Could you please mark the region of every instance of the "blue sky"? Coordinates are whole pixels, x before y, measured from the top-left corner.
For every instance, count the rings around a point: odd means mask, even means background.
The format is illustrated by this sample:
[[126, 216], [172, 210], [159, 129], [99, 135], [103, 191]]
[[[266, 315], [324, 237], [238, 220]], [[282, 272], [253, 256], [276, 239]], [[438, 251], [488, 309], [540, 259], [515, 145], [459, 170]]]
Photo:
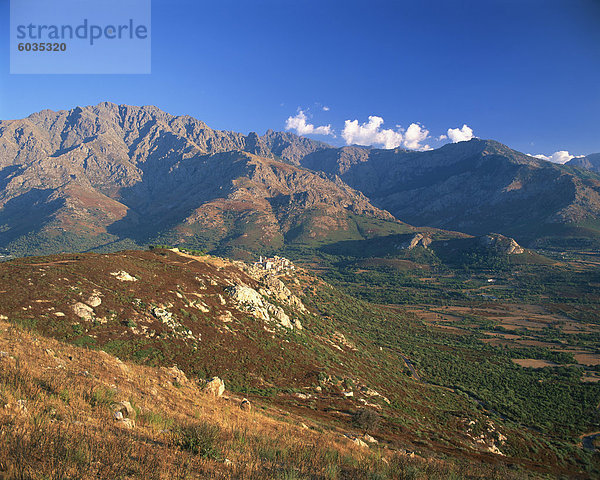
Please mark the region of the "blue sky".
[[[0, 119], [20, 118], [44, 108], [62, 109], [108, 101], [137, 105], [153, 104], [173, 114], [188, 114], [201, 119], [214, 128], [245, 132], [286, 129], [286, 120], [303, 112], [306, 124], [330, 128], [331, 135], [309, 135], [335, 144], [376, 141], [383, 145], [397, 143], [415, 148], [436, 147], [451, 139], [437, 139], [466, 124], [478, 137], [495, 139], [525, 153], [549, 155], [562, 149], [577, 155], [600, 151], [600, 1], [592, 0], [365, 1], [222, 0], [215, 2], [192, 0], [152, 0], [152, 74], [143, 75], [9, 75], [9, 35], [0, 36]], [[0, 0], [0, 17], [8, 30], [9, 0]], [[468, 135], [468, 129], [451, 135], [458, 140]], [[427, 129], [430, 138], [421, 138]]]

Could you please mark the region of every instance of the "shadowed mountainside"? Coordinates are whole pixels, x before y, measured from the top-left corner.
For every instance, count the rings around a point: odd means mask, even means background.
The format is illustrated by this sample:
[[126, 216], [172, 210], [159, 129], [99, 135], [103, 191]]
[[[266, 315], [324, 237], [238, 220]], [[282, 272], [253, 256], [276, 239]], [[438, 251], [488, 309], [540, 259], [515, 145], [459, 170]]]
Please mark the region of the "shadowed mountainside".
[[474, 139], [470, 141], [446, 145], [436, 150], [421, 152], [401, 150], [383, 150], [354, 147], [318, 151], [303, 157], [302, 165], [338, 175], [349, 185], [365, 194], [374, 204], [413, 225], [423, 225], [480, 235], [493, 231], [512, 236], [528, 245], [564, 242], [565, 236], [584, 241], [600, 238], [600, 177], [593, 174], [584, 174], [579, 170], [537, 159], [513, 150], [495, 141]]

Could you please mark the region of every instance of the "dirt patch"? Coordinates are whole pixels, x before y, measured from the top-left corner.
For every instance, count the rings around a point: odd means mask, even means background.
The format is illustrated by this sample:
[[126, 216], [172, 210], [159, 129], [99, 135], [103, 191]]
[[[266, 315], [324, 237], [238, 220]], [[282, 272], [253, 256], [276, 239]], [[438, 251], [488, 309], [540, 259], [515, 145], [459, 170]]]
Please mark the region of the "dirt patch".
[[591, 383], [595, 383], [600, 382], [600, 373], [596, 372], [586, 372], [588, 371], [584, 372], [581, 380], [582, 382]]
[[517, 340], [517, 343], [521, 344], [521, 345], [534, 347], [551, 348], [556, 348], [557, 344], [554, 343], [537, 340], [529, 339], [520, 339], [522, 340]]
[[535, 368], [554, 367], [559, 365], [553, 362], [545, 360], [539, 359], [512, 359], [513, 362], [523, 367], [531, 368]]
[[586, 353], [578, 353], [573, 355], [577, 362], [582, 365], [587, 365], [591, 366], [600, 365], [600, 354]]
[[453, 333], [461, 335], [469, 335], [470, 333], [469, 331], [455, 327], [446, 325], [438, 325], [436, 324], [432, 326], [436, 328], [442, 329], [451, 333]]

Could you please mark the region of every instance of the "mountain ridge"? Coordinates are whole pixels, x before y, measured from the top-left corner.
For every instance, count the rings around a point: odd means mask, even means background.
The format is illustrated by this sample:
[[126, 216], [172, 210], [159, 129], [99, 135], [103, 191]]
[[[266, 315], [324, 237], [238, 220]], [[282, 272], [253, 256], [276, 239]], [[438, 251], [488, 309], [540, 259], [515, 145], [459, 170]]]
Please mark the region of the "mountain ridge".
[[[214, 130], [191, 116], [173, 116], [153, 106], [139, 107], [106, 103], [60, 111], [42, 110], [22, 120], [0, 121], [0, 248], [22, 253], [34, 244], [33, 253], [52, 253], [64, 249], [126, 248], [158, 241], [212, 249], [242, 246], [246, 250], [277, 249], [285, 244], [360, 239], [366, 236], [403, 233], [416, 230], [409, 224], [463, 232], [477, 236], [495, 232], [514, 237], [526, 246], [592, 246], [600, 241], [600, 177], [523, 154], [495, 141], [475, 139], [446, 145], [436, 150], [421, 152], [398, 149], [384, 150], [358, 146], [336, 147], [289, 133], [269, 130], [263, 135]], [[38, 211], [29, 221], [22, 212], [33, 209]], [[39, 249], [45, 244], [53, 244], [49, 250]]]
[[[352, 189], [339, 179], [305, 169], [266, 150], [266, 143], [257, 136], [212, 130], [202, 122], [188, 117], [174, 117], [154, 107], [131, 107], [106, 104], [58, 112], [40, 112], [25, 119], [0, 123], [0, 226], [0, 244], [5, 248], [27, 251], [27, 245], [36, 244], [31, 253], [53, 253], [56, 248], [52, 239], [64, 238], [59, 242], [68, 250], [97, 248], [110, 243], [117, 247], [143, 245], [156, 241], [180, 243], [190, 239], [196, 247], [200, 241], [212, 248], [226, 244], [247, 244], [253, 248], [278, 248], [286, 241], [310, 241], [338, 234], [358, 238], [353, 215], [390, 224], [392, 230], [405, 227], [388, 213], [375, 207], [359, 192]], [[321, 148], [320, 144], [288, 134], [269, 134], [267, 140], [281, 154], [293, 156], [295, 140], [302, 149]], [[34, 209], [38, 212], [29, 220], [22, 212]]]

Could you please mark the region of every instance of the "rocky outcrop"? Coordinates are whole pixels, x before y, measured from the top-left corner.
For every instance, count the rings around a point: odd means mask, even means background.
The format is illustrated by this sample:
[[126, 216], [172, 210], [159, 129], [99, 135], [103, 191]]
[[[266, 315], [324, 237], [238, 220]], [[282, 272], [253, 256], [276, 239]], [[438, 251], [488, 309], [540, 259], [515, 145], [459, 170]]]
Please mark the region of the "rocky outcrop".
[[250, 266], [245, 264], [242, 266], [251, 277], [258, 281], [261, 287], [258, 291], [263, 295], [271, 298], [276, 302], [290, 307], [294, 310], [303, 313], [308, 312], [302, 301], [295, 295], [290, 290], [279, 278], [282, 275], [291, 274], [297, 270], [295, 266], [288, 260], [284, 258], [274, 257], [283, 263], [287, 267], [283, 269], [267, 268], [269, 262], [256, 262]]
[[151, 309], [151, 311], [154, 317], [158, 319], [171, 330], [171, 334], [175, 337], [191, 340], [198, 340], [191, 330], [183, 325], [172, 313], [162, 306], [156, 306]]
[[293, 328], [302, 329], [301, 323], [297, 319], [292, 320], [281, 307], [274, 305], [268, 301], [258, 292], [252, 288], [244, 285], [233, 285], [225, 288], [225, 292], [237, 303], [240, 308], [254, 316], [267, 322], [274, 320], [281, 326], [291, 329]]
[[133, 282], [137, 281], [138, 279], [126, 272], [122, 270], [121, 271], [113, 272], [110, 274], [113, 276], [118, 280], [122, 281]]
[[525, 249], [518, 244], [513, 238], [507, 237], [496, 233], [493, 233], [477, 238], [480, 245], [487, 249], [492, 250], [499, 254], [510, 255], [521, 254], [525, 252]]
[[169, 368], [164, 367], [160, 368], [171, 378], [174, 383], [181, 385], [189, 385], [190, 381], [184, 372], [175, 365]]
[[94, 316], [94, 312], [93, 308], [86, 304], [81, 302], [78, 302], [73, 305], [72, 309], [77, 316], [86, 321], [92, 320]]
[[207, 380], [203, 388], [204, 392], [205, 392], [216, 397], [221, 397], [225, 390], [225, 382], [218, 377], [212, 377], [211, 379]]
[[503, 456], [506, 455], [499, 449], [506, 443], [507, 437], [499, 431], [491, 420], [484, 422], [480, 420], [469, 420], [471, 421], [462, 420], [465, 423], [467, 436], [471, 439], [476, 447], [488, 452]]
[[164, 323], [168, 324], [172, 323], [173, 317], [172, 313], [171, 313], [167, 310], [165, 308], [157, 307], [153, 307], [152, 309], [152, 313], [156, 318], [160, 320]]
[[135, 427], [136, 412], [129, 401], [122, 401], [112, 405], [113, 415], [113, 419], [121, 425], [127, 428], [131, 428]]
[[421, 247], [426, 248], [433, 242], [430, 236], [424, 235], [420, 233], [417, 233], [410, 238], [410, 239], [405, 242], [401, 243], [398, 247], [400, 249], [412, 250], [417, 247]]
[[248, 305], [253, 306], [258, 306], [262, 307], [264, 305], [264, 301], [261, 295], [255, 290], [247, 286], [241, 285], [237, 285], [230, 287], [226, 287], [225, 291], [231, 296], [233, 300], [239, 303]]
[[101, 305], [102, 302], [101, 293], [100, 291], [94, 290], [94, 292], [88, 298], [85, 303], [91, 307], [95, 308]]

